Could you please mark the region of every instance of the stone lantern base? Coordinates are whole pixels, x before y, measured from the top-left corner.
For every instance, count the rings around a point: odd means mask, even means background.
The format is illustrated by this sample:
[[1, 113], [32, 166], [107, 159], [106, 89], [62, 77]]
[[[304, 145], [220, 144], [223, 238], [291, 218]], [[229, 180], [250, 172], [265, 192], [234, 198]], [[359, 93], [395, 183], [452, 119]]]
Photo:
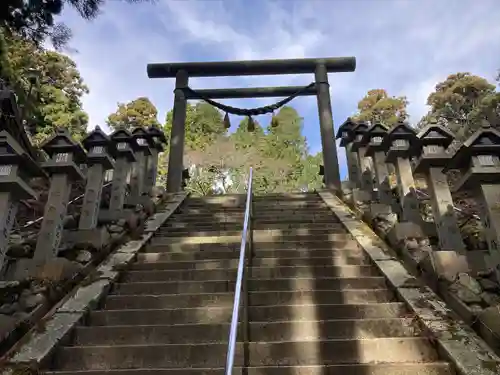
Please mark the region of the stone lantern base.
[[96, 228], [92, 229], [64, 231], [63, 233], [62, 242], [68, 245], [80, 248], [89, 247], [99, 251], [101, 249], [109, 242], [110, 236], [106, 226]]

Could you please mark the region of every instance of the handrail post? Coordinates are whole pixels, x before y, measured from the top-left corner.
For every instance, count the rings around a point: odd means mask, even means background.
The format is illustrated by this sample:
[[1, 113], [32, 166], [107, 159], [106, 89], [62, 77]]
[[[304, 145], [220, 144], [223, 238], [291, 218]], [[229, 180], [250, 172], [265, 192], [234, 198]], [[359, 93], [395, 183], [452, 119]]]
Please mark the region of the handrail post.
[[[251, 225], [252, 189], [252, 181], [253, 171], [250, 167], [248, 183], [244, 219], [237, 274], [234, 301], [229, 336], [225, 372], [226, 375], [232, 375], [235, 354], [238, 329], [239, 316], [239, 312], [241, 305], [241, 294], [243, 289], [244, 293], [243, 300], [243, 323], [242, 327], [244, 336], [245, 344], [248, 339], [248, 311], [247, 307], [248, 303], [248, 277], [247, 272], [245, 272], [247, 260], [246, 248], [248, 240], [251, 244], [251, 236], [252, 229]], [[246, 345], [244, 345], [244, 362], [246, 363], [248, 356], [246, 353]]]

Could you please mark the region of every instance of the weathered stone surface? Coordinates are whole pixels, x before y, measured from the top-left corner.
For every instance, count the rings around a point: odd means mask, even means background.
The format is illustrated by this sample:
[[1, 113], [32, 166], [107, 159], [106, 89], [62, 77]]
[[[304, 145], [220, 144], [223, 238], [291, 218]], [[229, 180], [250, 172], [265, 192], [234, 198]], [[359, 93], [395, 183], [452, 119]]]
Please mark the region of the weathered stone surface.
[[31, 259], [20, 259], [14, 266], [12, 272], [12, 277], [14, 280], [37, 279], [56, 281], [60, 281], [68, 279], [75, 275], [82, 267], [79, 263], [70, 261], [64, 258], [55, 258], [45, 263], [41, 262], [37, 262]]
[[[428, 255], [432, 250], [429, 246], [423, 245], [416, 239], [409, 239], [404, 241], [404, 245], [403, 243], [402, 250], [403, 254], [407, 254], [417, 264], [421, 263]], [[431, 267], [430, 270], [434, 270], [432, 261], [429, 259]]]
[[473, 277], [466, 273], [460, 273], [455, 281], [459, 284], [469, 289], [475, 293], [475, 294], [479, 294], [483, 291], [478, 281], [473, 278]]
[[495, 282], [489, 279], [485, 278], [478, 278], [477, 280], [478, 282], [481, 286], [483, 290], [491, 292], [500, 291], [500, 286]]
[[480, 323], [479, 327], [481, 335], [486, 338], [486, 339], [490, 345], [497, 349], [500, 349], [500, 304], [496, 304], [498, 305], [488, 307], [478, 314], [478, 319]]
[[75, 261], [79, 262], [80, 263], [85, 264], [91, 261], [92, 259], [92, 254], [90, 251], [86, 250], [79, 250], [75, 259]]
[[423, 269], [429, 272], [434, 270], [439, 278], [453, 282], [457, 278], [459, 273], [465, 273], [470, 272], [466, 257], [454, 251], [433, 251], [426, 253], [426, 257], [422, 260], [421, 265]]
[[455, 294], [462, 301], [468, 304], [479, 303], [482, 301], [481, 296], [482, 290], [480, 284], [473, 278], [469, 275], [465, 273], [460, 273], [457, 277], [455, 282], [449, 286], [449, 290]]
[[109, 234], [106, 227], [97, 227], [99, 228], [72, 231], [68, 231], [64, 232], [63, 237], [63, 242], [67, 243], [70, 246], [74, 246], [80, 248], [91, 248], [97, 250], [102, 249], [109, 241]]
[[357, 188], [352, 190], [352, 198], [355, 204], [358, 202], [370, 202], [372, 199], [372, 194], [369, 193], [363, 190]]
[[135, 253], [122, 253], [116, 252], [109, 256], [107, 260], [102, 264], [98, 267], [97, 272], [100, 278], [105, 278], [110, 280], [114, 280], [119, 276], [119, 271], [127, 266], [135, 257]]
[[9, 334], [15, 327], [18, 319], [12, 316], [6, 315], [0, 313], [0, 340], [3, 340], [5, 336]]
[[[96, 307], [100, 299], [108, 290], [111, 284], [109, 280], [103, 279], [99, 280], [93, 281], [88, 285], [81, 285], [75, 292], [57, 311], [60, 312], [82, 313], [88, 310]], [[92, 274], [85, 280], [92, 280]]]
[[415, 239], [419, 240], [425, 238], [425, 236], [421, 228], [417, 224], [409, 222], [405, 222], [401, 223], [396, 223], [387, 234], [387, 240], [392, 246], [397, 247], [404, 243], [404, 240], [411, 239]]
[[18, 365], [27, 364], [36, 366], [42, 364], [45, 359], [47, 359], [57, 345], [82, 317], [81, 313], [61, 314], [57, 313], [47, 320], [39, 323], [40, 327], [30, 333], [31, 337], [7, 362], [11, 365]]
[[488, 292], [485, 292], [481, 293], [481, 299], [489, 306], [493, 306], [499, 304], [500, 304], [500, 295], [496, 293]]
[[21, 293], [21, 295], [19, 301], [20, 304], [24, 309], [31, 310], [40, 304], [44, 303], [48, 300], [47, 299], [43, 293], [40, 293], [32, 294], [30, 290], [26, 290]]
[[417, 279], [409, 274], [409, 273], [398, 260], [380, 260], [375, 262], [377, 266], [393, 287], [398, 288], [413, 288], [418, 287], [422, 285]]

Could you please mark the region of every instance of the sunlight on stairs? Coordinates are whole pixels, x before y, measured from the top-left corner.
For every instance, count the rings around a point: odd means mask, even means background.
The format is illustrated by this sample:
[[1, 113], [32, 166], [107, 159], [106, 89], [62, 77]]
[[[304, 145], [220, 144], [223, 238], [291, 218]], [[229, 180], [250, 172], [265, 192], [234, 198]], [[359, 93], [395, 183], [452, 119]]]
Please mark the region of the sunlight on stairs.
[[[413, 317], [394, 294], [367, 256], [316, 193], [257, 196], [254, 202], [252, 257], [249, 262], [249, 343], [237, 343], [234, 374], [257, 375], [453, 375], [449, 364], [439, 361], [436, 351], [414, 322]], [[224, 371], [243, 221], [244, 196], [235, 195], [188, 199], [160, 229], [121, 277], [102, 304], [75, 331], [70, 341], [58, 349], [47, 373], [55, 375], [223, 375]]]

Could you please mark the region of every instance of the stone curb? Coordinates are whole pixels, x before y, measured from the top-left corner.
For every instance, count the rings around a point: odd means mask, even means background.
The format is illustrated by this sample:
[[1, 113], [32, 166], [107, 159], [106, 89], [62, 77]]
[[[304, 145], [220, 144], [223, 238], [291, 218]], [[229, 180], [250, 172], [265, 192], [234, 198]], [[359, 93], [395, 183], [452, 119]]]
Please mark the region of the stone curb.
[[[71, 295], [60, 307], [56, 309], [53, 315], [41, 321], [37, 326], [28, 333], [29, 337], [14, 353], [7, 361], [8, 368], [2, 370], [1, 375], [12, 375], [17, 367], [39, 368], [50, 356], [58, 345], [67, 337], [70, 332], [89, 310], [94, 309], [102, 298], [106, 295], [109, 289], [118, 276], [121, 268], [126, 266], [134, 259], [136, 254], [153, 236], [153, 232], [151, 231], [138, 240], [130, 241], [116, 249], [99, 265], [97, 269], [81, 282], [79, 286], [73, 290]], [[172, 199], [167, 205], [164, 211], [159, 213], [148, 219], [149, 228], [159, 228], [175, 211], [182, 203], [189, 194], [184, 193], [174, 195]]]
[[354, 214], [338, 197], [327, 191], [318, 191], [318, 194], [327, 205], [338, 217], [350, 234], [354, 237], [394, 288], [400, 297], [415, 314], [428, 335], [432, 337], [440, 354], [453, 365], [457, 373], [461, 375], [494, 375], [500, 373], [500, 360], [479, 336], [450, 310], [442, 300], [428, 287], [423, 285], [405, 269], [402, 263], [392, 255], [392, 250], [371, 230], [367, 224], [356, 218]]
[[[477, 312], [472, 310], [469, 306], [459, 299], [455, 293], [449, 291], [447, 284], [437, 278], [436, 274], [419, 268], [419, 263], [409, 252], [402, 249], [399, 254], [399, 258], [405, 266], [413, 275], [417, 275], [425, 281], [437, 295], [445, 301], [446, 305], [450, 307], [452, 311], [458, 315], [462, 320], [478, 334], [481, 339], [485, 341], [496, 354], [500, 354], [500, 336], [494, 333], [493, 329], [481, 321], [480, 316]], [[359, 219], [365, 223], [362, 212], [358, 208], [350, 206], [347, 203], [348, 208], [352, 210]], [[378, 232], [377, 229], [367, 224], [376, 234], [383, 238], [383, 234]]]

